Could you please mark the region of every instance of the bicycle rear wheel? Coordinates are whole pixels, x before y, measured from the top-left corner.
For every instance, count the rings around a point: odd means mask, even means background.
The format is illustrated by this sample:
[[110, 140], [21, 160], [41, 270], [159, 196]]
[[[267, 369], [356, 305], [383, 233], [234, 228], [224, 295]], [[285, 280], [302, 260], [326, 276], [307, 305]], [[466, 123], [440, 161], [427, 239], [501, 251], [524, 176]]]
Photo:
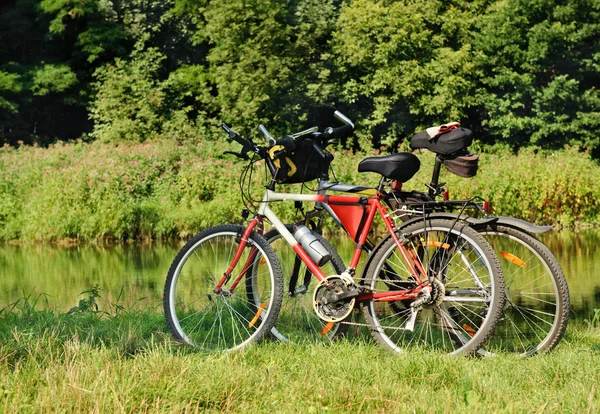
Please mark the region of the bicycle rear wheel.
[[[281, 306], [282, 294], [281, 271], [276, 255], [263, 237], [256, 233], [251, 234], [239, 260], [232, 272], [229, 280], [219, 290], [215, 288], [232, 262], [237, 250], [244, 227], [237, 225], [222, 225], [205, 230], [194, 237], [181, 249], [171, 266], [165, 284], [163, 302], [166, 319], [173, 336], [179, 341], [194, 346], [203, 351], [221, 351], [236, 350], [261, 339], [273, 326]], [[252, 297], [247, 296], [246, 284], [252, 285]]]
[[480, 232], [493, 247], [502, 265], [507, 300], [501, 319], [496, 327], [495, 334], [486, 346], [486, 350], [498, 350], [518, 353], [522, 356], [528, 356], [552, 350], [559, 342], [567, 327], [570, 302], [567, 282], [559, 264], [548, 248], [535, 238], [520, 230], [500, 225], [491, 225]]
[[[448, 220], [433, 219], [421, 221], [401, 230], [404, 237], [404, 247], [413, 252], [431, 280], [433, 289], [430, 299], [421, 306], [415, 306], [416, 300], [404, 300], [386, 301], [375, 299], [363, 302], [363, 311], [371, 332], [376, 341], [388, 349], [397, 352], [413, 348], [425, 349], [455, 355], [466, 355], [476, 352], [491, 335], [502, 310], [504, 299], [504, 290], [501, 267], [490, 246], [481, 235], [466, 225]], [[416, 270], [406, 263], [393, 239], [389, 238], [375, 248], [373, 259], [368, 266], [364, 286], [375, 293], [412, 289], [418, 286], [413, 276]]]
[[[348, 325], [327, 323], [317, 316], [313, 309], [312, 303], [314, 290], [318, 282], [314, 276], [281, 235], [276, 228], [271, 228], [264, 236], [277, 254], [282, 269], [284, 292], [280, 313], [275, 325], [271, 330], [271, 334], [279, 340], [296, 344], [326, 342], [343, 337], [347, 331]], [[332, 258], [320, 268], [326, 276], [340, 275], [345, 269], [342, 259], [330, 243], [318, 234], [313, 232], [329, 253]], [[293, 225], [286, 225], [287, 229], [292, 233]]]

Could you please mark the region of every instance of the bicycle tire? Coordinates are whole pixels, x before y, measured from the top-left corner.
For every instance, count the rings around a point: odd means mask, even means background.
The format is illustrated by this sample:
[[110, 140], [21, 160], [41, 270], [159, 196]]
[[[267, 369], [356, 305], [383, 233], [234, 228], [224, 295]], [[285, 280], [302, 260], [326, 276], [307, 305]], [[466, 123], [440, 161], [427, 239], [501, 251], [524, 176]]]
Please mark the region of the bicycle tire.
[[[414, 346], [423, 349], [439, 351], [452, 355], [467, 355], [475, 353], [491, 336], [504, 306], [504, 288], [500, 264], [491, 247], [480, 234], [465, 224], [449, 220], [427, 219], [402, 229], [401, 239], [405, 246], [417, 252], [428, 275], [433, 275], [444, 285], [444, 289], [437, 288], [438, 301], [429, 308], [425, 307], [417, 313], [413, 329], [408, 330], [411, 314], [411, 301], [401, 301], [387, 302], [372, 300], [362, 302], [362, 309], [370, 331], [375, 340], [385, 348], [395, 352], [401, 352]], [[411, 277], [413, 270], [408, 268], [397, 252], [397, 246], [392, 238], [386, 238], [373, 251], [374, 256], [366, 271], [365, 287], [373, 292], [405, 289], [416, 282]], [[476, 268], [483, 269], [477, 273]]]
[[521, 230], [502, 225], [493, 224], [480, 231], [495, 250], [502, 266], [507, 300], [501, 319], [496, 327], [496, 334], [485, 348], [518, 353], [522, 356], [529, 356], [550, 351], [559, 343], [567, 327], [569, 315], [570, 301], [567, 281], [557, 260], [547, 247], [534, 237]]
[[[313, 298], [313, 292], [318, 282], [314, 276], [301, 261], [298, 271], [298, 279], [296, 283], [291, 282], [294, 265], [299, 258], [275, 227], [264, 234], [265, 238], [274, 249], [278, 257], [282, 269], [284, 292], [280, 313], [275, 325], [271, 330], [271, 334], [277, 339], [287, 343], [297, 344], [327, 342], [342, 338], [346, 333], [348, 329], [347, 325], [339, 323], [332, 325], [326, 323], [314, 312], [312, 304]], [[326, 276], [341, 274], [345, 269], [344, 263], [335, 248], [325, 239], [313, 230], [313, 235], [321, 242], [332, 258], [320, 268]], [[293, 225], [285, 225], [288, 231], [293, 232]]]
[[[214, 288], [230, 264], [239, 244], [239, 236], [245, 230], [243, 226], [230, 224], [213, 227], [201, 232], [187, 242], [177, 255], [169, 270], [164, 289], [163, 303], [166, 320], [170, 330], [177, 341], [190, 345], [206, 352], [238, 350], [263, 338], [273, 326], [281, 306], [282, 294], [281, 269], [277, 258], [271, 247], [263, 237], [253, 231], [248, 238], [248, 246], [243, 250], [241, 258], [231, 273], [231, 278], [223, 285], [223, 289], [217, 293]], [[256, 286], [254, 290], [257, 296], [249, 299], [244, 285], [237, 287], [233, 284], [239, 274], [242, 279], [250, 278]], [[246, 264], [255, 268], [259, 266], [265, 268], [260, 272], [243, 270]]]

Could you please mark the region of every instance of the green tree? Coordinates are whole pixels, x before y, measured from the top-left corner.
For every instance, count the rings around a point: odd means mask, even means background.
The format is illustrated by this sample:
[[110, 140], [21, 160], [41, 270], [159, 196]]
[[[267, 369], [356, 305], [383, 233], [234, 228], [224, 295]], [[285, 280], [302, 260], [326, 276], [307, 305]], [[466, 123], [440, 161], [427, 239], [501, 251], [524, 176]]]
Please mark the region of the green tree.
[[105, 65], [95, 72], [97, 92], [96, 98], [93, 102], [90, 111], [95, 124], [93, 136], [106, 141], [141, 141], [158, 136], [162, 131], [162, 126], [165, 121], [167, 103], [160, 83], [157, 79], [157, 74], [165, 57], [155, 48], [143, 49], [143, 43], [139, 43], [131, 58], [127, 60], [117, 58], [113, 64]]
[[193, 24], [171, 11], [173, 1], [121, 0], [17, 0], [11, 4], [0, 6], [0, 93], [0, 142], [14, 143], [18, 142], [47, 144], [57, 139], [73, 139], [93, 130], [87, 106], [95, 96], [92, 86], [94, 73], [99, 68], [112, 63], [115, 58], [128, 59], [135, 43], [142, 41], [146, 48], [158, 48], [165, 56], [156, 74], [157, 78], [164, 80], [181, 65], [199, 62], [198, 48], [192, 44]]
[[247, 133], [254, 132], [259, 122], [265, 123], [269, 128], [278, 133], [289, 132], [290, 128], [298, 128], [307, 122], [316, 122], [319, 107], [332, 105], [329, 77], [331, 70], [328, 41], [335, 23], [337, 8], [334, 0], [323, 1], [311, 0], [299, 2], [287, 1], [244, 0], [195, 2], [187, 0], [177, 2], [178, 12], [192, 14], [199, 28], [195, 36], [196, 42], [208, 42], [210, 49], [207, 55], [207, 75], [202, 81], [208, 80], [212, 86], [210, 93], [204, 96], [203, 103], [207, 108], [213, 108], [215, 115], [235, 124], [237, 128]]
[[477, 30], [473, 38], [474, 48], [477, 52], [477, 66], [482, 71], [478, 84], [477, 100], [481, 110], [481, 123], [487, 130], [486, 142], [491, 142], [500, 139], [515, 146], [531, 144], [554, 147], [569, 144], [600, 149], [600, 140], [596, 131], [600, 126], [600, 53], [600, 2], [593, 0], [506, 0], [494, 3], [477, 23]]
[[350, 112], [361, 119], [358, 135], [363, 147], [386, 145], [395, 146], [401, 139], [427, 127], [451, 120], [464, 120], [474, 103], [471, 94], [474, 88], [477, 69], [472, 60], [472, 49], [466, 39], [476, 17], [484, 5], [479, 2], [470, 2], [419, 0], [411, 2], [398, 2], [383, 0], [354, 0], [342, 8], [333, 40], [333, 49], [342, 101], [352, 106]]
[[[121, 37], [114, 33], [121, 33], [118, 24], [112, 22], [100, 7], [101, 1], [77, 0], [72, 1], [56, 0], [17, 0], [0, 8], [0, 71], [4, 73], [4, 85], [9, 77], [13, 86], [6, 94], [11, 104], [0, 110], [0, 142], [14, 143], [18, 142], [46, 144], [55, 140], [76, 138], [91, 130], [92, 124], [89, 120], [86, 106], [89, 98], [89, 84], [94, 69], [102, 63], [101, 57], [107, 60], [126, 50], [119, 45]], [[93, 30], [100, 35], [94, 39], [95, 49], [91, 48]]]

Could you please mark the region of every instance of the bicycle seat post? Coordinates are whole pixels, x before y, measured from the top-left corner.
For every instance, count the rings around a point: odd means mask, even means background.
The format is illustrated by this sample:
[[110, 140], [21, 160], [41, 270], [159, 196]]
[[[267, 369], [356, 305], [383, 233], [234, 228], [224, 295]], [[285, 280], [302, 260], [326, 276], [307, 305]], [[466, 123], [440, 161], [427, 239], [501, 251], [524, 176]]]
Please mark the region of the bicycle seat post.
[[440, 155], [436, 155], [435, 159], [434, 170], [433, 170], [431, 182], [428, 187], [429, 189], [428, 194], [432, 199], [436, 197], [439, 193], [439, 178], [441, 167], [443, 160]]

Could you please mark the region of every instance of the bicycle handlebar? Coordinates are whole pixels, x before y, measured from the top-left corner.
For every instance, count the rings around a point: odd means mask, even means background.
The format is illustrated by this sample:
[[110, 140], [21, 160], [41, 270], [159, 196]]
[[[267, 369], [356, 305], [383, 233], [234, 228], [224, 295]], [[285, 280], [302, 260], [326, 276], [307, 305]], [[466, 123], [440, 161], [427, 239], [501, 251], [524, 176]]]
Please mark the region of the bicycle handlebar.
[[334, 113], [334, 117], [346, 125], [350, 125], [353, 129], [354, 128], [354, 124], [350, 119], [340, 112], [336, 110]]
[[346, 138], [352, 135], [354, 131], [353, 125], [349, 124], [348, 124], [341, 127], [335, 128], [329, 128], [324, 133], [327, 138], [335, 139], [336, 138], [341, 139]]
[[[321, 158], [327, 161], [328, 157], [323, 149], [327, 144], [329, 139], [341, 139], [346, 138], [352, 135], [354, 130], [354, 126], [353, 122], [339, 111], [335, 111], [334, 117], [344, 124], [342, 127], [334, 128], [328, 127], [324, 133], [317, 133], [317, 126], [294, 134], [287, 135], [280, 139], [274, 139], [263, 125], [259, 125], [259, 130], [268, 142], [270, 147], [277, 145], [281, 145], [285, 151], [289, 151], [293, 150], [296, 144], [296, 140], [307, 139]], [[247, 140], [243, 138], [223, 122], [220, 127], [227, 133], [229, 138], [237, 142], [243, 147], [239, 154], [228, 151], [228, 153], [235, 155], [241, 158], [247, 158], [246, 152], [255, 152], [262, 155], [266, 149], [265, 147], [260, 147], [250, 140]]]
[[237, 133], [230, 128], [224, 123], [221, 123], [221, 128], [228, 134], [229, 138], [237, 142], [245, 148], [250, 146], [250, 143], [244, 139], [240, 137]]
[[295, 145], [295, 140], [293, 136], [289, 135], [287, 135], [280, 139], [274, 139], [274, 138], [269, 141], [270, 146], [280, 145], [284, 147], [285, 149], [289, 151], [294, 149]]

